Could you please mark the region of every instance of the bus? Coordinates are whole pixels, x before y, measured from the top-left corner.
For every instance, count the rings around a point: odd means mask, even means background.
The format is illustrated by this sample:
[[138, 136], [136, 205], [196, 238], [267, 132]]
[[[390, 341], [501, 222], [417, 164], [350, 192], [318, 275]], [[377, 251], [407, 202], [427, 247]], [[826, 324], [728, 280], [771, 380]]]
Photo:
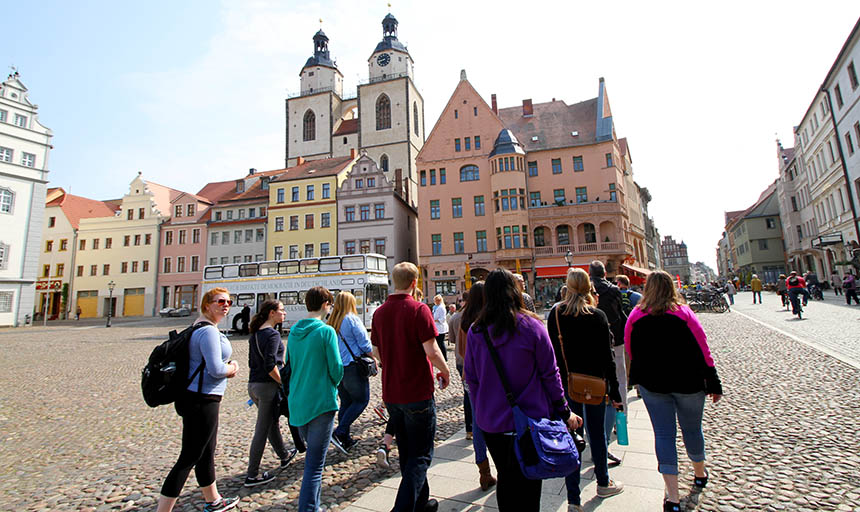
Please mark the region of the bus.
[[205, 266], [201, 289], [203, 293], [217, 287], [223, 287], [229, 291], [233, 304], [228, 315], [218, 327], [227, 331], [236, 327], [236, 317], [248, 305], [252, 317], [266, 299], [277, 299], [284, 304], [286, 318], [282, 328], [286, 330], [306, 316], [307, 312], [304, 301], [307, 290], [316, 286], [324, 286], [335, 295], [341, 291], [347, 291], [355, 295], [357, 313], [369, 330], [373, 313], [387, 298], [389, 281], [386, 256], [369, 252], [365, 254], [214, 265]]

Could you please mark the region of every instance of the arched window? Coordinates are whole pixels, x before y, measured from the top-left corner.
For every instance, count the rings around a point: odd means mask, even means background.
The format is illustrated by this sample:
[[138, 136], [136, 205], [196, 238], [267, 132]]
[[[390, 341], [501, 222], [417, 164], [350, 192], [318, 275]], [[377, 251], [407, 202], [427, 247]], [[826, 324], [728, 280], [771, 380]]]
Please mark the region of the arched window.
[[543, 247], [546, 245], [545, 240], [545, 227], [539, 227], [534, 230], [534, 245], [537, 247]]
[[0, 188], [0, 213], [4, 213], [11, 214], [13, 210], [14, 202], [14, 193], [12, 190], [4, 188]]
[[480, 179], [479, 174], [479, 168], [474, 165], [465, 165], [460, 170], [460, 182], [469, 181], [477, 181]]
[[595, 226], [590, 223], [586, 223], [582, 225], [583, 227], [583, 239], [584, 243], [597, 243], [596, 237]]
[[570, 245], [570, 237], [569, 226], [565, 225], [561, 225], [556, 228], [557, 241], [557, 245]]
[[310, 141], [315, 140], [315, 115], [313, 111], [309, 109], [304, 115], [303, 124], [303, 141]]
[[414, 132], [417, 137], [419, 134], [419, 114], [417, 104], [417, 102], [413, 102], [413, 118]]
[[389, 158], [384, 153], [380, 158], [380, 167], [383, 172], [388, 172], [389, 168]]
[[379, 130], [387, 129], [391, 128], [391, 108], [390, 101], [387, 95], [383, 94], [378, 99], [376, 103], [376, 129]]

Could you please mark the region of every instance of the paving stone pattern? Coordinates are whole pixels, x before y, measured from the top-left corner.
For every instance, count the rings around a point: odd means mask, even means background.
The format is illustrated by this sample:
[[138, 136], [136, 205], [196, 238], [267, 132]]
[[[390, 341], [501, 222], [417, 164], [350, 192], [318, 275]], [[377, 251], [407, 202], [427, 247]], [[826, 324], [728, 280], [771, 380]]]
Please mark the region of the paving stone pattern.
[[[0, 481], [1, 508], [19, 510], [152, 510], [163, 479], [179, 452], [180, 420], [171, 407], [146, 408], [139, 393], [139, 372], [153, 346], [162, 340], [169, 325], [179, 326], [180, 320], [156, 320], [102, 327], [58, 327], [0, 330]], [[860, 370], [736, 314], [701, 314], [727, 394], [723, 402], [706, 407], [704, 426], [712, 481], [705, 493], [691, 493], [692, 468], [682, 455], [681, 476], [683, 502], [687, 510], [730, 512], [737, 510], [844, 511], [860, 510], [858, 413], [860, 409], [855, 397]], [[246, 408], [247, 341], [234, 338], [234, 358], [244, 363], [241, 376], [230, 382], [222, 406], [216, 467], [222, 494], [242, 496], [241, 510], [295, 510], [303, 459], [301, 455], [273, 483], [248, 490], [241, 487], [256, 410]], [[384, 428], [369, 409], [360, 418], [353, 433], [363, 439], [349, 459], [331, 449], [323, 480], [323, 501], [328, 510], [343, 510], [362, 494], [398, 472], [397, 466], [387, 472], [375, 468], [373, 452]], [[440, 415], [436, 440], [444, 440], [463, 426], [459, 380], [454, 376], [451, 389], [437, 394]], [[202, 498], [191, 475], [176, 510], [202, 510]], [[276, 467], [276, 457], [267, 449], [262, 469]], [[380, 398], [378, 378], [372, 385], [372, 404]]]

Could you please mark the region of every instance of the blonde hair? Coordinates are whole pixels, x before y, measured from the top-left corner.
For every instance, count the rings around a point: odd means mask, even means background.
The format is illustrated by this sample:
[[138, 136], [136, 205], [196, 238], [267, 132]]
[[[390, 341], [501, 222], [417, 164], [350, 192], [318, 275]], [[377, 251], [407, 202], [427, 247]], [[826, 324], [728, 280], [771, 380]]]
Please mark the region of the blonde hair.
[[419, 276], [419, 272], [417, 266], [410, 262], [402, 262], [395, 265], [391, 273], [393, 283], [396, 289], [401, 290], [405, 290], [411, 285], [413, 281], [417, 280]]
[[636, 307], [649, 314], [656, 315], [663, 314], [668, 311], [674, 311], [678, 309], [680, 305], [685, 303], [684, 299], [675, 287], [675, 282], [670, 274], [661, 270], [657, 270], [648, 275], [642, 297]]
[[354, 295], [346, 291], [342, 291], [336, 296], [333, 309], [329, 318], [327, 324], [331, 326], [339, 333], [341, 324], [346, 316], [351, 313], [357, 314], [356, 301]]
[[434, 303], [438, 304], [437, 305], [441, 304], [445, 304], [444, 303], [442, 295], [438, 294], [434, 297]]
[[593, 306], [597, 303], [592, 292], [592, 286], [591, 281], [587, 272], [580, 268], [572, 268], [568, 270], [566, 282], [567, 293], [559, 306], [559, 311], [563, 314], [577, 316], [581, 314], [593, 314], [588, 306]]

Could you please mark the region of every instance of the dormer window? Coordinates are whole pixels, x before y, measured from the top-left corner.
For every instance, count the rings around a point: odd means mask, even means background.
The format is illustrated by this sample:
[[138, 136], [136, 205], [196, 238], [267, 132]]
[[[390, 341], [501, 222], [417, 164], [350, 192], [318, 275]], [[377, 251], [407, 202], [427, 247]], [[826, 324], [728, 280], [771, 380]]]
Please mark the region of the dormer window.
[[355, 188], [358, 189], [362, 189], [363, 187], [363, 181], [362, 179], [359, 179], [355, 180]]
[[236, 193], [241, 193], [245, 191], [245, 185], [243, 180], [238, 180], [236, 183]]
[[177, 218], [182, 217], [183, 210], [182, 205], [175, 205], [175, 209], [174, 216], [175, 217]]
[[270, 177], [262, 177], [261, 180], [261, 189], [264, 190], [268, 190], [269, 188]]
[[195, 214], [196, 206], [196, 205], [192, 203], [187, 205], [186, 212], [187, 212], [187, 216], [191, 217]]
[[19, 114], [15, 114], [15, 124], [20, 127], [25, 128], [26, 128], [27, 122], [27, 117]]

